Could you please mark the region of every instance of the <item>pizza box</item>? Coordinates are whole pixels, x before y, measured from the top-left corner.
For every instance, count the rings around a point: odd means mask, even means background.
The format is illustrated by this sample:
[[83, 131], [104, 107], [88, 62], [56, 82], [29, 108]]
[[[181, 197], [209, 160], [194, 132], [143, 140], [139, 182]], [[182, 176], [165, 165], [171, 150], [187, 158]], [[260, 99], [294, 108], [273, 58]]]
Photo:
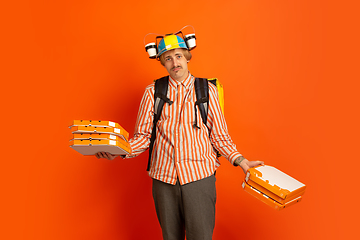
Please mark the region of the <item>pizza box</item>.
[[247, 185], [243, 185], [244, 190], [247, 186], [247, 192], [252, 193], [253, 191], [257, 191], [261, 193], [264, 198], [261, 198], [264, 200], [268, 198], [268, 200], [274, 201], [284, 206], [292, 203], [300, 201], [303, 194], [305, 193], [306, 185], [302, 183], [274, 167], [266, 165], [263, 165], [252, 168], [247, 171], [244, 182]]
[[271, 207], [277, 210], [281, 210], [292, 205], [301, 201], [302, 200], [302, 196], [300, 196], [284, 204], [282, 204], [276, 201], [265, 194], [254, 188], [248, 184], [244, 181], [242, 184], [242, 186], [245, 191], [258, 199]]
[[96, 139], [113, 140], [127, 142], [117, 135], [112, 134], [98, 133], [73, 133], [75, 134], [71, 134], [71, 138], [74, 139], [81, 139], [86, 140], [84, 139], [91, 140]]
[[122, 129], [111, 127], [106, 127], [88, 126], [71, 126], [71, 131], [73, 134], [82, 133], [95, 133], [110, 134], [118, 136], [122, 138], [123, 140], [128, 141], [128, 133], [123, 131], [122, 130]]
[[93, 120], [73, 120], [70, 124], [69, 128], [71, 128], [75, 126], [83, 126], [94, 127], [98, 128], [101, 127], [105, 129], [106, 128], [110, 127], [116, 129], [116, 133], [117, 132], [125, 138], [125, 140], [128, 140], [129, 136], [129, 133], [119, 124], [111, 121]]
[[81, 139], [71, 139], [69, 142], [69, 146], [78, 152], [84, 155], [94, 155], [99, 152], [108, 152], [113, 155], [126, 155], [131, 153], [131, 149], [129, 143], [122, 141], [122, 142], [114, 140], [100, 139], [96, 139], [92, 140], [86, 139], [85, 140]]

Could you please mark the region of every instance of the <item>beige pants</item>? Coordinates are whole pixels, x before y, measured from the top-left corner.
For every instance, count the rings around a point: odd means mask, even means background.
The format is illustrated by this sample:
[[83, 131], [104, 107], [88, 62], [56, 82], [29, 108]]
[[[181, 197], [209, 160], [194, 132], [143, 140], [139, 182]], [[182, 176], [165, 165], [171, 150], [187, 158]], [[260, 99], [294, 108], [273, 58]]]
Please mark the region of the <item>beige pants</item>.
[[184, 185], [180, 185], [178, 180], [175, 186], [153, 179], [153, 186], [152, 190], [157, 216], [162, 229], [163, 239], [166, 240], [184, 240], [186, 232], [186, 240], [211, 240], [215, 223], [215, 215], [216, 189], [215, 185], [216, 179], [214, 175], [210, 176], [210, 177]]

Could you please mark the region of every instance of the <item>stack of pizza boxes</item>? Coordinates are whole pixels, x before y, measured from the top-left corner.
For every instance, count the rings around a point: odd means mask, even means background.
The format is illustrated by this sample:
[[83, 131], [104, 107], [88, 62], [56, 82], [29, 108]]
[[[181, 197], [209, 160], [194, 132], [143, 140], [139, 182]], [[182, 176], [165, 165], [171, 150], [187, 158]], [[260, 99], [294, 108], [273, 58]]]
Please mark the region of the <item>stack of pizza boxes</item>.
[[126, 155], [131, 153], [131, 149], [129, 143], [128, 144], [129, 133], [117, 123], [109, 121], [80, 120], [79, 120], [74, 120], [69, 127], [71, 130], [72, 138], [69, 142], [70, 147], [80, 153], [84, 155], [94, 155], [98, 152], [108, 152], [114, 155]]
[[250, 168], [247, 172], [244, 181], [242, 185], [245, 191], [249, 193], [263, 202], [277, 210], [283, 209], [301, 201], [303, 195], [305, 191], [306, 185], [277, 169], [271, 166], [266, 165], [262, 165], [254, 168]]

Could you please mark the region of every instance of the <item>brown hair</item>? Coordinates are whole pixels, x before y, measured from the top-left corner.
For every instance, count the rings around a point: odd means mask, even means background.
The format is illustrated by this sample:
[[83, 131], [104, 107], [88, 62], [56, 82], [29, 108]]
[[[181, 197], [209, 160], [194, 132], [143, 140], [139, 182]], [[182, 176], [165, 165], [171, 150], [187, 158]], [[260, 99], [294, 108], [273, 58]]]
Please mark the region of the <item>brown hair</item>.
[[[192, 57], [192, 55], [188, 49], [186, 49], [180, 48], [184, 51], [182, 51], [184, 56], [187, 60], [188, 61], [190, 61]], [[163, 66], [164, 66], [165, 62], [165, 55], [163, 54], [161, 55], [160, 56], [160, 61]]]

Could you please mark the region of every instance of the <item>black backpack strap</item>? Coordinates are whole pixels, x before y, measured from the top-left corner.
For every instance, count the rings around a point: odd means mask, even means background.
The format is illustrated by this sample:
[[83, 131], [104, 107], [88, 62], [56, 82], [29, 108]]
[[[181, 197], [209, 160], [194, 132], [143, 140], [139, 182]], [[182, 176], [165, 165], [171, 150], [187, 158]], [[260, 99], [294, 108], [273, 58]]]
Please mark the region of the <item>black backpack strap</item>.
[[209, 93], [208, 80], [204, 78], [196, 78], [194, 84], [197, 101], [196, 101], [194, 106], [195, 114], [195, 122], [193, 126], [199, 129], [199, 127], [197, 124], [197, 115], [196, 106], [198, 106], [203, 122], [206, 126], [207, 122], [208, 107], [209, 101]]
[[[195, 87], [195, 91], [197, 100], [195, 103], [195, 122], [193, 126], [197, 128], [199, 128], [197, 124], [197, 115], [196, 106], [198, 106], [204, 124], [208, 127], [207, 124], [208, 109], [209, 101], [209, 92], [208, 81], [216, 86], [216, 80], [209, 80], [205, 78], [196, 78], [194, 83]], [[217, 154], [218, 159], [221, 155], [219, 152], [215, 150]], [[209, 129], [209, 133], [210, 133], [210, 129], [208, 128]]]
[[157, 123], [160, 118], [163, 107], [165, 102], [167, 102], [170, 106], [173, 102], [168, 98], [167, 99], [168, 84], [169, 80], [168, 76], [159, 79], [155, 81], [154, 102], [154, 110], [153, 127], [151, 135], [149, 150], [149, 154], [147, 170], [148, 172], [150, 169], [151, 159], [153, 147], [155, 141], [156, 135], [156, 127]]

